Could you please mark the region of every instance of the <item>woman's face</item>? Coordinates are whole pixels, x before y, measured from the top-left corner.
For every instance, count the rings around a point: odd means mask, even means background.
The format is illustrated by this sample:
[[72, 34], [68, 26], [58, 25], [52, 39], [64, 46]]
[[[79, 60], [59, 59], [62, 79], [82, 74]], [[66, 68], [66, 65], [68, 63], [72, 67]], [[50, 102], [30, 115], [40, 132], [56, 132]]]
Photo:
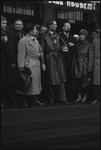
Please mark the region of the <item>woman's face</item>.
[[86, 39], [86, 36], [82, 34], [80, 36], [80, 40], [83, 41]]
[[7, 20], [1, 20], [1, 28], [4, 30], [6, 30], [7, 26]]
[[39, 32], [36, 27], [35, 25], [33, 31], [30, 32], [32, 35], [33, 36], [37, 37], [39, 33]]

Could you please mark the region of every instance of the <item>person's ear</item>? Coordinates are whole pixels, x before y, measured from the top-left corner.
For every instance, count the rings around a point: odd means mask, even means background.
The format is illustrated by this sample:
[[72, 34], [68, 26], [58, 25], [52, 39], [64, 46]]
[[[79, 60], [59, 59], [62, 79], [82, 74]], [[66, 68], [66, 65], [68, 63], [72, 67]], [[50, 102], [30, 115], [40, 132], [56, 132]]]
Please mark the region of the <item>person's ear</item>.
[[62, 28], [64, 31], [64, 26]]
[[24, 28], [24, 25], [22, 23], [22, 28]]

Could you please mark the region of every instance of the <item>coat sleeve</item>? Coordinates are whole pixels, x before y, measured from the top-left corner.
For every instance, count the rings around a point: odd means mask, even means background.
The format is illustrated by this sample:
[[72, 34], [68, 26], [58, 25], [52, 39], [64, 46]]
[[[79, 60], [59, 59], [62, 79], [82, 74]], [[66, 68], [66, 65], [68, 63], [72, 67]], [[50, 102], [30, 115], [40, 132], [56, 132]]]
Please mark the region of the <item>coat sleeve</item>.
[[19, 41], [18, 46], [18, 68], [23, 67], [24, 67], [25, 61], [25, 45], [26, 43], [24, 38], [23, 38]]
[[8, 35], [8, 40], [7, 47], [6, 51], [8, 59], [11, 65], [12, 64], [16, 64], [16, 50], [15, 52], [16, 45], [16, 41], [15, 36], [13, 31], [11, 30]]
[[42, 49], [42, 53], [43, 55], [42, 59], [42, 63], [45, 63], [45, 49], [44, 38], [42, 37], [40, 41], [40, 45]]
[[39, 47], [40, 59], [42, 65], [44, 63], [44, 59], [42, 47], [39, 43]]
[[94, 45], [92, 44], [90, 44], [89, 53], [89, 61], [88, 68], [88, 72], [92, 72], [93, 71], [94, 63]]

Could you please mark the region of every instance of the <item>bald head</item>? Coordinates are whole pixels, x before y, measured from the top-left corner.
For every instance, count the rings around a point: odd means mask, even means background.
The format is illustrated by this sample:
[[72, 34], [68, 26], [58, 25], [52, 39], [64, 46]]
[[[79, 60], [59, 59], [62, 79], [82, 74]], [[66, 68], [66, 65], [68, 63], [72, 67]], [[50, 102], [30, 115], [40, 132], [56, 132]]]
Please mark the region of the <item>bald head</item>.
[[71, 27], [70, 23], [66, 22], [65, 22], [62, 28], [64, 32], [68, 32], [66, 33], [70, 32], [71, 28]]

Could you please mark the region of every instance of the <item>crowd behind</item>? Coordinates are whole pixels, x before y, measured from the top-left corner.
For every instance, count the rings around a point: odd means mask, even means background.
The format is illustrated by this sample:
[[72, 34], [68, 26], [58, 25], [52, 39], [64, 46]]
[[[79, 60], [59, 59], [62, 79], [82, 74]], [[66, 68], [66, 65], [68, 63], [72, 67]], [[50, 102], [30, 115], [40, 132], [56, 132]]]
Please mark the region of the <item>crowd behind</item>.
[[[1, 107], [4, 108], [8, 106], [16, 108], [20, 107], [33, 107], [37, 105], [42, 106], [48, 104], [52, 104], [57, 103], [62, 104], [69, 105], [73, 103], [78, 104], [83, 104], [87, 103], [94, 104], [98, 104], [100, 101], [100, 28], [90, 33], [85, 29], [81, 28], [79, 33], [72, 35], [70, 34], [72, 29], [71, 25], [68, 21], [64, 23], [61, 28], [61, 32], [57, 33], [57, 22], [51, 19], [47, 21], [47, 25], [42, 25], [31, 23], [26, 24], [25, 27], [21, 18], [16, 19], [13, 25], [8, 28], [7, 19], [3, 16], [1, 16]], [[31, 72], [32, 81], [27, 91], [26, 92], [20, 91], [17, 87], [18, 83], [18, 72], [24, 71], [25, 67], [29, 68]], [[88, 85], [84, 85], [87, 78], [87, 82], [91, 81]]]

